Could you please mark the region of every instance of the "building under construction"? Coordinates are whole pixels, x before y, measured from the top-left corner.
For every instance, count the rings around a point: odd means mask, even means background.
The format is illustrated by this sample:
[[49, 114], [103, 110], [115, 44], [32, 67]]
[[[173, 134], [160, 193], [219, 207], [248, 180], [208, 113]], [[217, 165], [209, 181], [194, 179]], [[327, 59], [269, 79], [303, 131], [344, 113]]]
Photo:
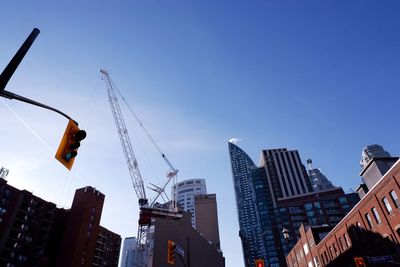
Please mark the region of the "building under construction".
[[[102, 78], [105, 82], [109, 101], [112, 113], [126, 161], [133, 187], [137, 196], [140, 210], [139, 217], [135, 262], [134, 267], [158, 267], [167, 266], [170, 264], [177, 264], [174, 266], [224, 266], [224, 259], [221, 252], [213, 245], [203, 237], [192, 227], [191, 216], [186, 213], [179, 211], [175, 199], [170, 199], [165, 192], [165, 190], [169, 183], [176, 184], [178, 170], [171, 163], [151, 136], [139, 118], [125, 100], [112, 81], [109, 74], [106, 70], [100, 70]], [[166, 181], [162, 186], [153, 185], [150, 189], [157, 194], [151, 199], [148, 198], [138, 164], [119, 103], [117, 93], [126, 105], [136, 120], [169, 168]], [[176, 244], [176, 249], [171, 253], [171, 257], [177, 257], [177, 260], [172, 263], [172, 258], [167, 261], [168, 241]], [[158, 198], [167, 199], [167, 203], [162, 205], [157, 202]]]

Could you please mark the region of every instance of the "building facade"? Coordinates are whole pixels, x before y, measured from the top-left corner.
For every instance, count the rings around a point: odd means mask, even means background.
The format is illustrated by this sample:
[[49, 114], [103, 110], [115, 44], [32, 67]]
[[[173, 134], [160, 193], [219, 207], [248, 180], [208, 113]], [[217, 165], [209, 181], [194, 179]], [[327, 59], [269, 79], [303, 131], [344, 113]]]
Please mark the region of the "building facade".
[[[347, 214], [357, 201], [358, 193], [346, 195], [341, 188], [333, 188], [314, 192], [304, 166], [301, 162], [299, 154], [296, 150], [279, 149], [263, 150], [260, 161], [260, 167], [255, 166], [249, 156], [235, 144], [229, 143], [232, 168], [239, 219], [240, 232], [246, 267], [254, 266], [255, 260], [260, 259], [264, 260], [266, 266], [286, 266], [285, 256], [294, 245], [299, 234], [298, 229], [301, 224], [328, 224], [334, 226]], [[286, 241], [282, 234], [285, 228], [294, 239]]]
[[121, 256], [121, 262], [120, 267], [134, 267], [134, 263], [136, 252], [136, 243], [137, 241], [135, 237], [128, 237], [124, 239], [122, 251]]
[[[182, 267], [188, 266], [195, 267], [225, 267], [225, 260], [222, 254], [214, 245], [209, 243], [201, 234], [192, 227], [190, 213], [184, 212], [183, 216], [180, 220], [175, 220], [160, 218], [155, 218], [154, 223], [151, 227], [155, 228], [153, 243], [153, 252], [148, 266], [161, 267], [171, 267], [169, 266]], [[175, 259], [173, 265], [168, 264], [167, 260], [168, 246], [168, 241], [173, 241], [179, 248], [175, 249], [174, 255]]]
[[195, 199], [195, 195], [207, 194], [206, 184], [205, 179], [191, 179], [185, 180], [180, 182], [173, 186], [172, 190], [172, 194], [173, 198], [183, 210], [192, 213], [192, 223], [193, 227], [196, 227]]
[[384, 175], [346, 216], [330, 231], [325, 231], [324, 235], [319, 239], [312, 227], [302, 226], [300, 230], [301, 237], [286, 258], [287, 263], [290, 267], [294, 266], [298, 267], [303, 266], [311, 267], [328, 266], [356, 266], [355, 261], [355, 257], [362, 261], [368, 266], [396, 266], [400, 264], [400, 254], [399, 250], [400, 240], [400, 161], [397, 161], [388, 172]]
[[0, 179], [0, 266], [12, 267], [27, 266], [31, 267], [64, 266], [117, 266], [120, 242], [120, 236], [100, 226], [99, 225], [104, 197], [100, 192], [91, 187], [82, 188], [76, 191], [72, 207], [68, 210], [57, 208], [55, 204], [42, 199], [25, 190], [20, 190], [9, 185], [5, 179]]
[[[233, 179], [239, 223], [239, 236], [241, 240], [244, 260], [244, 263], [246, 267], [254, 266], [255, 259], [266, 258], [267, 254], [263, 240], [263, 228], [261, 224], [255, 198], [256, 193], [255, 191], [256, 187], [260, 191], [263, 189], [264, 182], [262, 178], [264, 175], [264, 169], [256, 166], [248, 155], [243, 150], [233, 143], [228, 142], [230, 155]], [[270, 205], [262, 205], [262, 208], [266, 208], [262, 211], [265, 216], [270, 215]], [[259, 192], [261, 198], [266, 194]], [[253, 184], [258, 183], [257, 187]]]
[[196, 225], [196, 230], [207, 240], [212, 244], [219, 250], [221, 250], [219, 232], [218, 221], [217, 202], [215, 194], [209, 194], [205, 195], [195, 195], [195, 203]]
[[365, 168], [372, 159], [376, 158], [380, 158], [391, 157], [390, 153], [386, 151], [385, 151], [383, 147], [377, 144], [373, 144], [375, 145], [371, 145], [367, 146], [362, 150], [360, 164], [362, 168]]
[[309, 167], [308, 172], [309, 179], [314, 192], [324, 190], [330, 189], [334, 188], [334, 187], [330, 180], [322, 173], [320, 169], [312, 167], [312, 160], [308, 158], [307, 163]]

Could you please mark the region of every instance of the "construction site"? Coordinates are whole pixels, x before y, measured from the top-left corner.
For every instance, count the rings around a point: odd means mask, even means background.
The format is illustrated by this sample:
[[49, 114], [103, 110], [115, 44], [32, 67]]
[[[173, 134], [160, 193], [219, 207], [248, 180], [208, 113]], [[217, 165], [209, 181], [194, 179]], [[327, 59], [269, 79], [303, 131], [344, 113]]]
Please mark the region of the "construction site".
[[[183, 210], [177, 202], [176, 196], [174, 198], [167, 193], [168, 189], [176, 188], [178, 178], [178, 169], [175, 168], [145, 127], [140, 119], [126, 101], [119, 91], [116, 92], [116, 88], [107, 70], [100, 70], [102, 77], [106, 84], [109, 102], [131, 179], [133, 188], [138, 199], [139, 208], [138, 233], [137, 231], [135, 253], [133, 266], [138, 267], [173, 266], [200, 267], [204, 266], [217, 267], [225, 266], [223, 254], [219, 247], [214, 244], [205, 236], [197, 231], [192, 224], [192, 213]], [[159, 186], [152, 183], [146, 187], [144, 183], [125, 122], [118, 99], [118, 95], [122, 100], [134, 117], [169, 169], [167, 174], [165, 183]], [[146, 188], [150, 189], [154, 194], [150, 199], [146, 193]]]

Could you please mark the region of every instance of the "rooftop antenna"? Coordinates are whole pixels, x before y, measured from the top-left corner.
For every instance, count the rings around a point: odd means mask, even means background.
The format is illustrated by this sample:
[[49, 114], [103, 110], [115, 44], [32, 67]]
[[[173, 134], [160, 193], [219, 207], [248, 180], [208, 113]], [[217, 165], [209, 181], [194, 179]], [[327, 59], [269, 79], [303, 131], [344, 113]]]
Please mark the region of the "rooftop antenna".
[[9, 173], [9, 170], [3, 167], [1, 167], [0, 170], [0, 177], [1, 179], [5, 179]]
[[314, 169], [313, 168], [312, 165], [312, 161], [309, 157], [309, 159], [307, 159], [307, 163], [310, 170]]

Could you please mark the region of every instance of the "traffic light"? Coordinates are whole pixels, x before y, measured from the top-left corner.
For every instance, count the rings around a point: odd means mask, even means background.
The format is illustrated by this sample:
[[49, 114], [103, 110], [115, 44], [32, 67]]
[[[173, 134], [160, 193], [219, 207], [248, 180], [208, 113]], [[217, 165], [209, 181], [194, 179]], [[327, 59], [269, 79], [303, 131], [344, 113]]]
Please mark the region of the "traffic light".
[[264, 260], [262, 259], [258, 259], [256, 260], [255, 261], [255, 267], [265, 267], [264, 262]]
[[174, 264], [175, 262], [175, 250], [176, 246], [174, 242], [170, 240], [168, 240], [168, 246], [167, 259], [167, 263], [170, 264]]
[[86, 133], [84, 130], [80, 130], [77, 124], [73, 120], [69, 120], [69, 122], [65, 131], [62, 139], [58, 148], [55, 158], [59, 161], [69, 170], [71, 170], [75, 158], [77, 154], [77, 150], [80, 145], [80, 141], [86, 137]]
[[354, 257], [354, 262], [355, 260], [356, 267], [366, 267], [366, 265], [363, 258], [361, 257]]

